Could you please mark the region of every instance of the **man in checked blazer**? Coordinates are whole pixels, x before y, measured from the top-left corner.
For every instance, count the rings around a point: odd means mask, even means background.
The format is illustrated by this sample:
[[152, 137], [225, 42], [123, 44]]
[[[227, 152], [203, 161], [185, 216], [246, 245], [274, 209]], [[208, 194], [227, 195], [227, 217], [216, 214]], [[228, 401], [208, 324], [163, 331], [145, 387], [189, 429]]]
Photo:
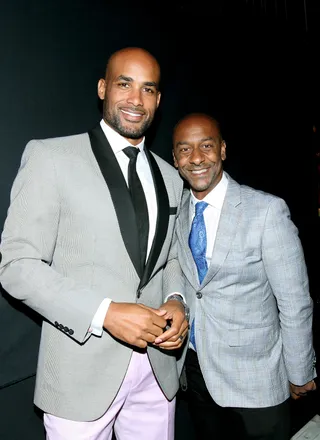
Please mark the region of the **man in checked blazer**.
[[[176, 125], [173, 136], [173, 153], [175, 166], [191, 188], [185, 192], [176, 226], [178, 255], [186, 282], [185, 300], [190, 307], [191, 337], [194, 329], [195, 339], [190, 338], [186, 356], [186, 372], [190, 411], [195, 424], [197, 439], [232, 439], [287, 440], [290, 436], [289, 397], [298, 398], [315, 389], [315, 360], [312, 339], [312, 324], [313, 308], [308, 289], [307, 271], [297, 229], [290, 219], [290, 214], [286, 203], [276, 196], [239, 184], [223, 171], [223, 162], [226, 157], [226, 145], [221, 136], [218, 122], [206, 114], [189, 114]], [[204, 277], [200, 283], [201, 267], [194, 262], [201, 257], [193, 258], [193, 242], [188, 240], [198, 202], [204, 202], [203, 219], [205, 227], [206, 246], [202, 253], [206, 264]], [[203, 230], [197, 244], [203, 242]]]
[[[178, 294], [182, 289], [180, 267], [176, 259], [167, 260], [182, 191], [182, 181], [176, 169], [144, 147], [144, 134], [151, 123], [160, 101], [160, 69], [158, 63], [150, 53], [140, 48], [124, 48], [111, 56], [107, 65], [106, 76], [98, 82], [98, 94], [103, 103], [103, 118], [98, 126], [87, 133], [71, 136], [29, 142], [24, 152], [19, 171], [13, 185], [10, 205], [2, 236], [1, 251], [0, 281], [9, 294], [23, 302], [43, 316], [43, 322], [36, 381], [35, 404], [44, 411], [44, 423], [48, 440], [111, 440], [113, 427], [118, 440], [173, 440], [175, 399], [179, 377], [174, 350], [180, 348], [188, 330], [183, 300]], [[147, 258], [141, 262], [136, 214], [127, 184], [129, 158], [122, 152], [128, 146], [138, 149], [136, 169], [147, 203], [147, 217], [144, 222], [148, 232]], [[165, 331], [168, 322], [172, 327]]]

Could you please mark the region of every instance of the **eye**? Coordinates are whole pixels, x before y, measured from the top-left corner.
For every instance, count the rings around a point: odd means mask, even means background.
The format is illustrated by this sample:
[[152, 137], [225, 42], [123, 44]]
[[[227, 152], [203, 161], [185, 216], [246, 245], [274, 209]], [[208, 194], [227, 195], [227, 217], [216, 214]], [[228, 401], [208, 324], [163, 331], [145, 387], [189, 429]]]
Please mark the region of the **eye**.
[[203, 150], [204, 149], [208, 149], [212, 148], [212, 145], [210, 144], [206, 144], [202, 145]]
[[118, 83], [118, 86], [122, 88], [126, 88], [130, 85], [129, 84], [125, 82], [122, 82]]
[[154, 94], [155, 93], [154, 89], [147, 87], [145, 87], [144, 90], [145, 91], [150, 94]]

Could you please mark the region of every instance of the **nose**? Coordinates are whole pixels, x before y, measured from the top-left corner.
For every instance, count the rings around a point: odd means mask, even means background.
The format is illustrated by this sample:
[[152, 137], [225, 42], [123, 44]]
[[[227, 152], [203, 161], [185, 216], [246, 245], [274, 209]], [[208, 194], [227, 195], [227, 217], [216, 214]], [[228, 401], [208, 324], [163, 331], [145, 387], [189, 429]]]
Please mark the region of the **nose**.
[[136, 107], [141, 106], [143, 106], [143, 102], [141, 90], [137, 88], [132, 88], [130, 91], [130, 92], [127, 99], [128, 102]]
[[194, 148], [189, 158], [190, 163], [197, 164], [195, 165], [200, 165], [205, 159], [204, 155], [201, 150], [202, 149], [196, 148]]

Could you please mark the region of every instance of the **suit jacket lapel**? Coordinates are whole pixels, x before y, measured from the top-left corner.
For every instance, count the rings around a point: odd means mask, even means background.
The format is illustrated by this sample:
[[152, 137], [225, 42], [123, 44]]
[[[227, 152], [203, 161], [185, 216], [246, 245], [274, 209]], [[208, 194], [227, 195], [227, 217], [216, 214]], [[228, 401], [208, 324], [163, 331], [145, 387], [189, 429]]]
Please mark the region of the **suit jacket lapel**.
[[193, 258], [188, 242], [190, 231], [190, 224], [191, 224], [189, 216], [190, 192], [189, 190], [185, 190], [182, 201], [181, 208], [179, 216], [177, 220], [177, 236], [180, 244], [180, 248], [182, 253], [180, 264], [183, 271], [186, 277], [197, 291], [199, 287], [198, 275], [196, 265]]
[[118, 220], [120, 229], [125, 246], [138, 275], [141, 278], [143, 270], [141, 267], [139, 251], [138, 233], [136, 225], [135, 215], [129, 191], [121, 170], [117, 160], [104, 133], [99, 125], [89, 132], [89, 136], [92, 149], [104, 178], [109, 189]]
[[203, 286], [207, 284], [216, 274], [220, 269], [224, 262], [229, 252], [237, 229], [241, 213], [238, 206], [241, 202], [240, 193], [240, 185], [236, 182], [228, 175], [228, 186], [220, 217], [219, 223], [212, 255], [211, 263], [206, 276], [203, 281]]
[[145, 147], [145, 153], [149, 162], [154, 182], [157, 201], [157, 207], [158, 211], [155, 235], [142, 278], [139, 286], [142, 287], [147, 283], [150, 278], [159, 256], [167, 233], [169, 218], [169, 199], [163, 178], [157, 162], [151, 153]]
[[[206, 275], [200, 287], [203, 287], [214, 277], [224, 263], [230, 249], [238, 226], [240, 215], [240, 211], [238, 206], [241, 202], [240, 193], [240, 185], [236, 182], [226, 173], [229, 181], [227, 191], [222, 209], [218, 227], [210, 266]], [[177, 233], [182, 253], [181, 267], [190, 283], [192, 284], [195, 290], [199, 290], [199, 285], [197, 269], [190, 249], [188, 243], [188, 239], [190, 231], [189, 207], [190, 199], [190, 194], [188, 190], [184, 195], [178, 221]]]

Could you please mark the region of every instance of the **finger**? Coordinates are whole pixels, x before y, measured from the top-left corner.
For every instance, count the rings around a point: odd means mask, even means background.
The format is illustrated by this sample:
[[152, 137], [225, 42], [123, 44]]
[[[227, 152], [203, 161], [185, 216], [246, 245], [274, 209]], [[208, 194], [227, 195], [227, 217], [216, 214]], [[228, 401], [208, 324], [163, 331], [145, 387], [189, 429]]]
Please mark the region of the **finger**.
[[167, 313], [168, 312], [164, 309], [154, 309], [154, 311], [153, 309], [154, 313], [158, 315], [159, 316], [165, 317], [163, 318], [166, 319], [165, 316]]
[[154, 313], [159, 316], [163, 316], [167, 314], [167, 311], [164, 309], [163, 308], [157, 309], [147, 306], [143, 304], [139, 304], [140, 307], [141, 305], [141, 307]]
[[162, 346], [162, 344], [160, 345], [155, 345], [160, 348], [162, 349], [160, 350], [177, 350], [181, 347], [181, 343], [180, 345], [171, 345], [167, 342], [164, 342]]
[[176, 349], [181, 347], [182, 346], [182, 342], [178, 339], [177, 341], [167, 341], [160, 344], [153, 344], [161, 348], [166, 349]]
[[139, 344], [143, 344], [140, 346], [146, 347], [147, 344], [154, 344], [154, 343], [156, 336], [151, 333], [147, 332], [145, 332], [139, 337], [138, 342]]
[[175, 343], [180, 340], [180, 343], [183, 342], [185, 338], [188, 333], [188, 324], [187, 326], [183, 325], [180, 329], [178, 333], [173, 326], [173, 328], [171, 327], [161, 335], [159, 336], [161, 337], [156, 338], [155, 343], [160, 345], [161, 344], [165, 342], [171, 342]]
[[308, 388], [310, 391], [313, 391], [317, 389], [317, 386], [315, 381], [313, 380], [312, 380], [309, 385]]
[[144, 339], [140, 338], [137, 339], [133, 342], [132, 342], [129, 344], [135, 346], [139, 348], [143, 348], [147, 347], [147, 343]]
[[188, 335], [189, 331], [188, 328], [185, 330], [184, 331], [182, 334], [183, 338], [185, 339]]
[[183, 343], [183, 339], [181, 336], [181, 339], [167, 341], [160, 345], [161, 344], [156, 344], [155, 341], [156, 337], [153, 334], [149, 333], [145, 333], [142, 337], [145, 341], [159, 347], [167, 349], [175, 349], [179, 348], [182, 344]]
[[172, 336], [169, 338], [166, 337], [168, 336], [163, 334], [166, 338], [167, 340], [173, 338], [176, 340], [182, 335], [184, 335], [184, 336], [188, 333], [189, 327], [188, 322], [185, 320], [183, 320], [181, 324], [176, 322], [172, 322], [170, 327], [166, 327], [166, 330], [172, 330]]
[[171, 350], [175, 350], [181, 348], [182, 344], [183, 346], [184, 340], [182, 336], [180, 337], [182, 338], [178, 338], [177, 341], [167, 341], [160, 344], [154, 344], [156, 345], [163, 349]]
[[[179, 340], [180, 339], [183, 343], [184, 341], [184, 340], [187, 336], [188, 334], [188, 330], [184, 331], [181, 335], [176, 335], [166, 341], [167, 342], [175, 342]], [[161, 339], [161, 334], [160, 337]]]
[[189, 328], [189, 324], [187, 320], [184, 320], [182, 324], [181, 329], [183, 329], [183, 332], [188, 333]]
[[150, 333], [145, 333], [142, 337], [147, 343], [154, 344], [154, 343], [156, 336]]
[[162, 317], [155, 314], [153, 314], [152, 317], [152, 325], [154, 325], [161, 328], [161, 329], [163, 333], [163, 330], [166, 326], [167, 325], [167, 321]]
[[171, 327], [160, 335], [155, 341], [156, 344], [159, 344], [168, 340], [172, 338], [176, 341], [179, 335], [177, 331], [174, 327]]
[[313, 391], [316, 390], [316, 385], [313, 380], [312, 382], [300, 387], [293, 387], [291, 388], [294, 393], [300, 396], [304, 396]]
[[[161, 316], [159, 316], [151, 310], [149, 310], [149, 314], [148, 319], [149, 320], [145, 321], [146, 325], [151, 328], [151, 326], [156, 326], [160, 328], [161, 328], [161, 332], [163, 332], [163, 330], [167, 324], [167, 321]], [[146, 330], [150, 330], [148, 329], [146, 328]], [[146, 317], [145, 315], [144, 319]]]
[[305, 390], [304, 389], [302, 390], [301, 391], [296, 389], [296, 390], [291, 392], [292, 397], [296, 399], [301, 398], [299, 397], [304, 397], [308, 395], [308, 392]]
[[[188, 332], [189, 326], [188, 322], [184, 319], [180, 324], [179, 320], [175, 321], [169, 318], [169, 322], [166, 326], [165, 325], [164, 332], [161, 337], [163, 341], [175, 338], [174, 340], [175, 340], [184, 332]], [[161, 342], [159, 339], [159, 343]]]
[[162, 326], [152, 325], [146, 329], [145, 328], [145, 332], [153, 335], [155, 337], [153, 338], [162, 337], [163, 332], [163, 328]]
[[165, 313], [167, 314], [163, 315], [164, 319], [168, 320], [172, 320], [172, 313], [171, 312], [167, 312]]

